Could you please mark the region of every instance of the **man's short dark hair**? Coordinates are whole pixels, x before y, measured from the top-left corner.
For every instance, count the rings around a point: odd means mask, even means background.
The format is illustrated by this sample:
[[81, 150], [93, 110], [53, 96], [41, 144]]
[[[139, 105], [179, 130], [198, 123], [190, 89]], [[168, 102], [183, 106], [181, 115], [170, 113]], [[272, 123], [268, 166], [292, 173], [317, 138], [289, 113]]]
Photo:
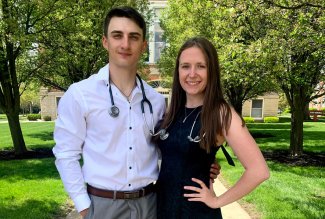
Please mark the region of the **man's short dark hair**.
[[146, 32], [146, 24], [143, 17], [138, 11], [131, 7], [127, 6], [122, 6], [124, 7], [117, 7], [110, 10], [106, 16], [104, 23], [103, 30], [104, 31], [103, 34], [107, 37], [108, 28], [110, 21], [113, 17], [125, 17], [130, 19], [133, 21], [142, 29], [143, 33], [143, 40], [145, 40]]

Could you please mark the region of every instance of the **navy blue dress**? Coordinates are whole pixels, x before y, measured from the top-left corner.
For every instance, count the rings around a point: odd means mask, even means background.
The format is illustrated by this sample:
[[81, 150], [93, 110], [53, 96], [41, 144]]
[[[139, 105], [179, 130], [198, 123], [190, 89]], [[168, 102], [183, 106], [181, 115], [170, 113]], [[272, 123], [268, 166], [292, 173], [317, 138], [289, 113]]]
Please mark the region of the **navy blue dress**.
[[[186, 109], [188, 113], [182, 112], [177, 116], [178, 120], [173, 122], [168, 128], [169, 136], [166, 140], [158, 140], [158, 145], [162, 154], [162, 160], [160, 173], [157, 182], [157, 205], [158, 203], [157, 216], [160, 219], [192, 219], [196, 218], [203, 219], [207, 219], [211, 218], [216, 219], [222, 218], [220, 207], [217, 209], [213, 209], [201, 202], [190, 202], [182, 194], [191, 192], [183, 189], [185, 185], [199, 186], [191, 180], [192, 177], [202, 180], [209, 188], [210, 170], [210, 165], [214, 162], [216, 153], [218, 149], [217, 147], [212, 147], [209, 154], [203, 149], [200, 148], [199, 143], [190, 142], [187, 137], [190, 133], [192, 126], [197, 115], [201, 111], [201, 107], [198, 107], [190, 116], [189, 114], [194, 109]], [[191, 136], [193, 138], [199, 134], [200, 126], [200, 116], [198, 116], [196, 123]], [[185, 115], [189, 115], [185, 122], [183, 122]]]

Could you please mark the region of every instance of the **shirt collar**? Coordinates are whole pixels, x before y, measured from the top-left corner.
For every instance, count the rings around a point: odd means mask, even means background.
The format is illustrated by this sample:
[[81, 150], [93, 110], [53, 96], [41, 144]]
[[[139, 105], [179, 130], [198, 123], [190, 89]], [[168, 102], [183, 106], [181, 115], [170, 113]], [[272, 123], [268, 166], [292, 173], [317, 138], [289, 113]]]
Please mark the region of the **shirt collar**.
[[[110, 83], [109, 82], [109, 64], [106, 65], [100, 69], [96, 77], [98, 81], [99, 80], [105, 81], [106, 84]], [[141, 92], [141, 85], [139, 80], [136, 76], [136, 84], [137, 84], [136, 88], [136, 92]], [[147, 86], [146, 83], [143, 83], [144, 89], [147, 90]]]

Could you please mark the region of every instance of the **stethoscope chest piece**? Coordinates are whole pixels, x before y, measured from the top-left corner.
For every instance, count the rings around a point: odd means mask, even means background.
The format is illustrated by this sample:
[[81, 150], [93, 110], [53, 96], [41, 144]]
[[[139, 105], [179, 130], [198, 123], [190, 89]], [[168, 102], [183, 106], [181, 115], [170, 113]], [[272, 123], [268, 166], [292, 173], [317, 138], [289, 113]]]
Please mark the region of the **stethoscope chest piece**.
[[112, 105], [109, 110], [109, 115], [112, 117], [116, 118], [119, 114], [119, 108], [114, 105]]
[[159, 136], [161, 140], [165, 140], [169, 137], [169, 133], [165, 130], [167, 129], [161, 129], [159, 135]]

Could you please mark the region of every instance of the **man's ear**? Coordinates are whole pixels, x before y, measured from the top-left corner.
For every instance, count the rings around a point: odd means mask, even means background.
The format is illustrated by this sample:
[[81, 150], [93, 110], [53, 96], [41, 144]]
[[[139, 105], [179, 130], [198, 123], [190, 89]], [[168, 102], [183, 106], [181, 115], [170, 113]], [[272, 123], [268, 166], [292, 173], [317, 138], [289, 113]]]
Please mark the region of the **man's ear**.
[[142, 51], [142, 53], [145, 53], [147, 48], [148, 44], [146, 40], [144, 40]]
[[102, 44], [105, 49], [108, 50], [108, 40], [106, 36], [104, 34], [102, 37]]

